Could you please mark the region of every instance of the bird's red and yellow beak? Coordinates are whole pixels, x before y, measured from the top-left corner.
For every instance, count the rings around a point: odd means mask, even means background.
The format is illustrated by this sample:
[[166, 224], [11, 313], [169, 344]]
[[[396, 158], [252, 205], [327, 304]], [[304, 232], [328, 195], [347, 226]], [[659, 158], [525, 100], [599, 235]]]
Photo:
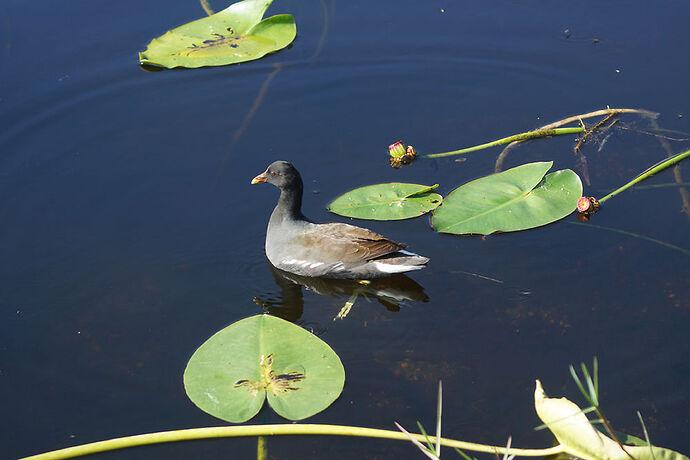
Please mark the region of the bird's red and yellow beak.
[[263, 172], [252, 179], [251, 184], [263, 183], [266, 182], [267, 176], [266, 177], [266, 172]]

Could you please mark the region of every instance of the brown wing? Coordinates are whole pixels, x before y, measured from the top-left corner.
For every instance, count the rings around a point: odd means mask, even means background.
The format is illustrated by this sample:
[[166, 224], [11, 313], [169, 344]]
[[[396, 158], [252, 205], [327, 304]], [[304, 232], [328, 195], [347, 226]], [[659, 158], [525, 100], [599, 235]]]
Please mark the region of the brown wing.
[[321, 252], [319, 260], [325, 260], [330, 259], [347, 263], [367, 261], [404, 249], [406, 245], [390, 240], [379, 234], [370, 230], [342, 223], [331, 223], [329, 224], [314, 224], [300, 237], [305, 247], [314, 252]]

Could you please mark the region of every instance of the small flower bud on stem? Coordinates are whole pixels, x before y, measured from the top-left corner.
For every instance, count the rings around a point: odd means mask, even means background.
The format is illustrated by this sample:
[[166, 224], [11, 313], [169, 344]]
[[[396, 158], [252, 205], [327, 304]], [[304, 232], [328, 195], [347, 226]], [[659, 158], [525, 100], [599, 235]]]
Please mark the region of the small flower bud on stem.
[[590, 216], [598, 211], [600, 207], [600, 203], [593, 197], [581, 197], [577, 203], [577, 209], [578, 213], [577, 217], [579, 221], [586, 222], [589, 220]]
[[401, 166], [411, 164], [415, 159], [417, 154], [414, 148], [410, 146], [405, 147], [401, 140], [396, 143], [389, 145], [389, 161], [392, 167], [396, 168], [400, 168]]

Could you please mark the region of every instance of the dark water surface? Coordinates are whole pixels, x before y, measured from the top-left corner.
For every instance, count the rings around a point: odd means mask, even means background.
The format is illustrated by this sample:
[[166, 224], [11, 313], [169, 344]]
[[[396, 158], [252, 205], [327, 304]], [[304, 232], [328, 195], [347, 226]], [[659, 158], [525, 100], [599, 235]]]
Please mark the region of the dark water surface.
[[[643, 108], [659, 112], [661, 128], [690, 132], [688, 2], [611, 1], [607, 2], [276, 1], [268, 14], [294, 13], [299, 31], [294, 46], [259, 61], [234, 66], [186, 71], [145, 72], [137, 64], [137, 55], [152, 38], [177, 25], [204, 15], [198, 1], [38, 2], [7, 0], [0, 3], [0, 354], [1, 457], [10, 458], [123, 435], [223, 424], [195, 407], [185, 396], [181, 375], [190, 356], [201, 343], [228, 324], [262, 311], [252, 298], [274, 305], [301, 293], [286, 293], [274, 279], [262, 253], [265, 225], [278, 193], [272, 186], [250, 186], [249, 180], [275, 159], [290, 159], [302, 172], [306, 187], [304, 213], [316, 220], [346, 220], [326, 213], [325, 204], [353, 187], [392, 180], [439, 185], [444, 194], [463, 182], [492, 172], [498, 149], [475, 152], [465, 162], [424, 160], [397, 172], [386, 165], [387, 145], [401, 138], [425, 154], [473, 145], [607, 106]], [[635, 412], [641, 410], [654, 443], [690, 453], [690, 258], [688, 254], [624, 234], [572, 225], [572, 218], [532, 231], [481, 238], [436, 235], [425, 218], [399, 222], [362, 223], [432, 258], [428, 268], [410, 275], [429, 299], [403, 302], [399, 309], [360, 298], [345, 321], [332, 320], [348, 298], [320, 295], [303, 288], [301, 310], [277, 306], [272, 310], [318, 333], [341, 356], [347, 372], [346, 388], [332, 407], [308, 421], [394, 429], [394, 420], [414, 429], [416, 419], [433, 428], [437, 380], [444, 380], [444, 434], [455, 439], [501, 444], [512, 434], [514, 447], [548, 447], [550, 433], [532, 431], [539, 423], [533, 408], [534, 379], [541, 379], [548, 394], [585, 404], [568, 374], [568, 364], [600, 358], [602, 406], [616, 428], [642, 435]], [[690, 250], [690, 222], [677, 187], [626, 193], [611, 200], [592, 223], [648, 236]], [[592, 184], [588, 193], [600, 197], [668, 154], [656, 137], [618, 129], [600, 152], [594, 142], [585, 147]], [[273, 458], [423, 458], [412, 446], [399, 442], [334, 438], [273, 438], [267, 442]], [[105, 454], [104, 458], [252, 458], [257, 441], [246, 438], [157, 446]], [[507, 158], [508, 168], [529, 161], [554, 160], [557, 168], [577, 168], [571, 136], [523, 145]], [[250, 423], [283, 423], [272, 411], [264, 410]], [[622, 118], [630, 127], [648, 130], [648, 122], [632, 116]], [[671, 170], [647, 183], [672, 183]], [[265, 94], [251, 118], [246, 118], [265, 84]], [[688, 148], [688, 142], [670, 142], [674, 153]], [[690, 163], [679, 168], [688, 182]]]

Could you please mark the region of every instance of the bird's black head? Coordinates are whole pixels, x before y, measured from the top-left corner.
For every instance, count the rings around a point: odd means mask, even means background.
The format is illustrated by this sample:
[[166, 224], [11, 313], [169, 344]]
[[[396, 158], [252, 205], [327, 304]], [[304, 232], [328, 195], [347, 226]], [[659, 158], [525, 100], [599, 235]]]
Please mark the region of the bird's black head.
[[269, 183], [281, 189], [302, 188], [302, 181], [299, 173], [292, 164], [286, 161], [274, 161], [266, 170], [266, 171], [255, 177], [251, 182], [253, 184], [265, 182]]

